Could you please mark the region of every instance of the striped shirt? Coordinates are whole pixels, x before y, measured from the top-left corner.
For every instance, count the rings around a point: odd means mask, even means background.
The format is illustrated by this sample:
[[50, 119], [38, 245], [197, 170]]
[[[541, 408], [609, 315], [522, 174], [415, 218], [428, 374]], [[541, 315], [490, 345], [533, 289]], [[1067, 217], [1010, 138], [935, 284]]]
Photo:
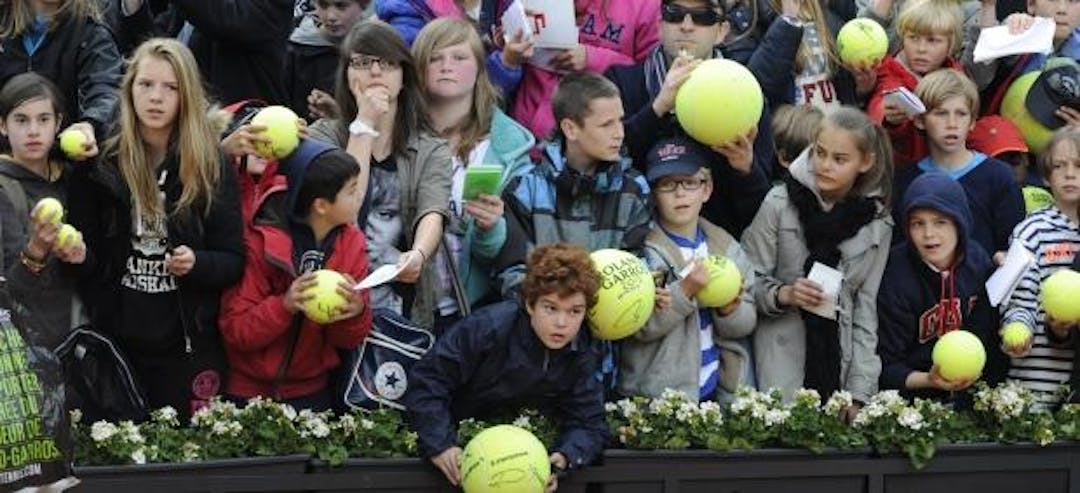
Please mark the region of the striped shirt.
[[1025, 248], [1034, 255], [1035, 261], [1024, 273], [1011, 297], [1004, 306], [1003, 325], [1014, 322], [1020, 322], [1032, 329], [1034, 335], [1032, 349], [1029, 355], [1023, 358], [1013, 358], [1008, 376], [1034, 392], [1041, 408], [1051, 408], [1061, 400], [1058, 393], [1069, 380], [1074, 361], [1074, 352], [1071, 348], [1055, 345], [1048, 339], [1044, 313], [1039, 298], [1040, 284], [1057, 270], [1071, 267], [1080, 244], [1080, 227], [1054, 206], [1034, 212], [1018, 225], [1013, 233], [1012, 241], [1020, 241]]
[[[717, 389], [719, 378], [720, 350], [713, 337], [713, 318], [708, 308], [699, 308], [699, 328], [701, 355], [701, 365], [699, 369], [699, 401], [713, 400]], [[667, 235], [679, 248], [686, 263], [696, 258], [706, 258], [709, 254], [706, 235], [699, 226], [696, 239], [692, 240], [664, 230]]]

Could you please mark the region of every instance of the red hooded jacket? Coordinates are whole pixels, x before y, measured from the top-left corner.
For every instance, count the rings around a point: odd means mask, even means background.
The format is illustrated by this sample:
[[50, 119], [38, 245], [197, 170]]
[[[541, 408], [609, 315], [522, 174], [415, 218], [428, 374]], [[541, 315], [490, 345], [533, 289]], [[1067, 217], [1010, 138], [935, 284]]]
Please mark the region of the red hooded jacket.
[[[883, 126], [888, 131], [894, 152], [894, 164], [898, 169], [914, 163], [929, 154], [929, 149], [924, 136], [915, 126], [910, 119], [895, 127], [884, 123], [884, 98], [886, 93], [902, 87], [914, 92], [920, 79], [917, 75], [913, 73], [893, 55], [885, 57], [877, 69], [877, 84], [867, 106], [866, 112], [872, 121]], [[946, 59], [943, 68], [948, 68], [964, 72], [963, 66], [951, 57]]]
[[[275, 380], [291, 339], [292, 315], [285, 308], [283, 300], [288, 288], [297, 276], [292, 261], [293, 242], [288, 230], [277, 224], [249, 223], [245, 233], [246, 263], [242, 280], [223, 295], [220, 328], [231, 371], [226, 386], [228, 394], [244, 398], [260, 395], [282, 399], [296, 398], [320, 391], [328, 385], [329, 372], [341, 364], [337, 349], [354, 349], [372, 329], [372, 314], [367, 291], [362, 294], [366, 309], [359, 316], [326, 325], [317, 324], [305, 318], [302, 323], [291, 361], [281, 381], [275, 386]], [[343, 226], [334, 243], [331, 256], [326, 259], [324, 268], [347, 274], [358, 280], [364, 278], [369, 271], [365, 236], [354, 224]], [[284, 191], [284, 181], [275, 180], [274, 189], [268, 190], [259, 198], [266, 199], [273, 190]]]

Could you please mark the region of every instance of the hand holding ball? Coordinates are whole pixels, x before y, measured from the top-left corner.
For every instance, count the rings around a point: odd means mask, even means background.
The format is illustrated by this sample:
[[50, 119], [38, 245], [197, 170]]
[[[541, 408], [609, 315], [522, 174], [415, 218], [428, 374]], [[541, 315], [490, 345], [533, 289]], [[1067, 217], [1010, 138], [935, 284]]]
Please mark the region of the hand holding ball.
[[61, 133], [59, 136], [60, 147], [64, 154], [71, 159], [78, 160], [84, 157], [85, 150], [85, 145], [90, 141], [82, 131], [75, 129], [70, 129]]
[[463, 453], [461, 464], [462, 487], [466, 493], [542, 493], [552, 472], [548, 454], [543, 444], [530, 431], [511, 425], [498, 425], [486, 429], [475, 436], [466, 446]]
[[322, 269], [315, 272], [315, 285], [304, 291], [305, 295], [313, 296], [303, 304], [303, 310], [307, 318], [319, 324], [328, 324], [339, 314], [344, 310], [349, 300], [338, 292], [339, 284], [346, 281], [345, 277], [339, 273], [331, 270]]
[[48, 223], [58, 225], [62, 222], [64, 214], [64, 209], [59, 200], [51, 197], [47, 197], [38, 201], [31, 212], [31, 217], [34, 222], [41, 224]]
[[705, 258], [705, 265], [709, 273], [709, 281], [695, 296], [700, 306], [715, 308], [727, 306], [738, 297], [742, 289], [742, 276], [734, 262], [724, 256], [713, 255]]
[[1043, 281], [1040, 293], [1043, 308], [1048, 316], [1058, 322], [1069, 323], [1080, 322], [1080, 274], [1070, 269], [1060, 269]]
[[932, 362], [938, 366], [941, 377], [951, 382], [974, 380], [980, 376], [986, 361], [986, 352], [979, 338], [969, 331], [961, 330], [954, 330], [940, 337], [932, 350]]
[[837, 34], [837, 50], [841, 61], [850, 66], [856, 67], [877, 66], [888, 52], [888, 37], [881, 25], [871, 19], [857, 18], [846, 23]]
[[281, 106], [269, 106], [260, 110], [251, 120], [252, 124], [266, 127], [265, 136], [269, 138], [270, 142], [256, 141], [255, 146], [257, 151], [264, 157], [268, 159], [283, 159], [292, 153], [299, 144], [299, 116], [287, 107]]
[[694, 140], [713, 147], [731, 143], [757, 126], [763, 110], [764, 98], [760, 85], [752, 73], [744, 66], [731, 60], [711, 59], [700, 63], [680, 88], [676, 96], [675, 109], [679, 124]]
[[600, 339], [609, 340], [621, 339], [634, 333], [644, 326], [651, 315], [655, 300], [655, 286], [652, 275], [642, 260], [627, 252], [614, 249], [603, 249], [591, 253], [590, 256], [597, 271], [600, 275], [601, 286], [597, 294], [597, 303], [588, 311], [588, 320], [594, 335]]
[[65, 250], [74, 246], [82, 241], [82, 233], [69, 224], [64, 224], [59, 227], [56, 239], [55, 248], [61, 250]]
[[1031, 340], [1033, 336], [1031, 331], [1025, 324], [1018, 322], [1013, 322], [1006, 325], [1001, 331], [1002, 343], [1007, 350], [1013, 351], [1017, 351], [1025, 347]]

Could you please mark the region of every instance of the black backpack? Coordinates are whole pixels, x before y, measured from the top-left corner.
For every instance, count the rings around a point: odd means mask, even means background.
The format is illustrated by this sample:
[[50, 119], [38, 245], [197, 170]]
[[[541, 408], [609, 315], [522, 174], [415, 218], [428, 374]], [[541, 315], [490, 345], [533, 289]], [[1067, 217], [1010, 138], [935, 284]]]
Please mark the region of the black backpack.
[[145, 392], [138, 382], [128, 360], [116, 344], [103, 335], [84, 326], [72, 330], [67, 338], [55, 351], [61, 362], [67, 386], [67, 409], [81, 409], [84, 423], [104, 419], [115, 421], [128, 419], [136, 421], [145, 420], [148, 414]]

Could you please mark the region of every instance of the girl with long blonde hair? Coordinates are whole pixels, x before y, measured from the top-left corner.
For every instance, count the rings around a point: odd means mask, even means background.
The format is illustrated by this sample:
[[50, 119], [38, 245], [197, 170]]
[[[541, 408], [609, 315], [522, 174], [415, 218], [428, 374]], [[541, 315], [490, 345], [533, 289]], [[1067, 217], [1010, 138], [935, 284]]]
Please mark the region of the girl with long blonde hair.
[[71, 194], [71, 222], [83, 232], [88, 252], [83, 271], [83, 291], [95, 327], [110, 332], [130, 357], [138, 377], [144, 381], [151, 408], [170, 405], [187, 416], [220, 391], [224, 358], [217, 330], [217, 314], [221, 290], [237, 282], [243, 271], [242, 223], [235, 172], [217, 149], [218, 135], [194, 56], [184, 45], [173, 39], [156, 38], [146, 41], [135, 50], [120, 90], [120, 118], [114, 135], [105, 142], [100, 163], [81, 168]]
[[[528, 151], [536, 142], [531, 133], [500, 110], [498, 92], [488, 77], [483, 43], [472, 24], [462, 19], [444, 18], [431, 22], [421, 30], [412, 47], [428, 109], [428, 116], [435, 132], [448, 141], [452, 155], [450, 217], [436, 261], [440, 278], [436, 325], [437, 330], [468, 314], [470, 307], [481, 303], [491, 295], [491, 277], [487, 268], [506, 240], [504, 205], [499, 196], [509, 177], [529, 163]], [[467, 169], [474, 166], [490, 166], [502, 170], [497, 189], [471, 197], [464, 197]]]

